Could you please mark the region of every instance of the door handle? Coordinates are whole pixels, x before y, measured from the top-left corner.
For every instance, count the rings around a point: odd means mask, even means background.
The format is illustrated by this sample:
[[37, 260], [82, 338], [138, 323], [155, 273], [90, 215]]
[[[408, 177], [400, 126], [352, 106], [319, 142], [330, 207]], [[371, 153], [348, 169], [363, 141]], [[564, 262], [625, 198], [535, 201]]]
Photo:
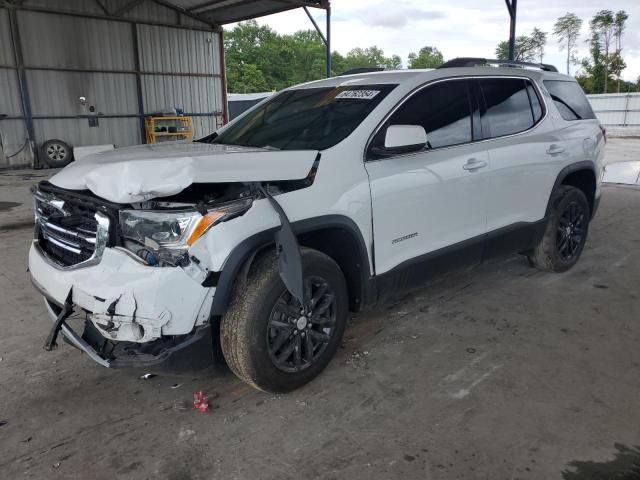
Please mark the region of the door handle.
[[549, 155], [557, 155], [563, 153], [565, 150], [565, 148], [561, 146], [556, 144], [553, 144], [549, 146], [549, 148], [545, 152]]
[[462, 168], [465, 170], [470, 171], [474, 171], [483, 167], [487, 166], [487, 162], [482, 160], [479, 160], [475, 158], [470, 158], [472, 159], [467, 160], [466, 164], [464, 164]]

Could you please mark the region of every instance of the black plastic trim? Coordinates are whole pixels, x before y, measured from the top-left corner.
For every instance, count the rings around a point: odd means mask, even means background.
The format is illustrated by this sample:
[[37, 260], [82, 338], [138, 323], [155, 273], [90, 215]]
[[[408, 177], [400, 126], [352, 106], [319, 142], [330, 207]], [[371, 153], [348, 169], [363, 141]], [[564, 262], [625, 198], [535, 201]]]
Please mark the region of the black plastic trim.
[[375, 290], [377, 294], [376, 303], [384, 302], [403, 292], [416, 288], [431, 279], [445, 272], [481, 263], [484, 245], [485, 234], [406, 260], [392, 269], [375, 277]]
[[[218, 316], [225, 313], [229, 305], [234, 285], [243, 267], [256, 252], [275, 245], [275, 235], [281, 226], [277, 226], [266, 230], [252, 236], [239, 243], [230, 254], [220, 274], [212, 305], [211, 316]], [[365, 242], [361, 232], [355, 222], [346, 216], [338, 215], [326, 215], [298, 221], [291, 224], [295, 235], [333, 228], [344, 228], [354, 235], [358, 242], [359, 248], [357, 254], [360, 258], [362, 267], [361, 279], [363, 304], [372, 296], [367, 288], [372, 284], [370, 273], [370, 262]]]
[[[591, 171], [596, 179], [597, 180], [594, 164], [590, 161], [581, 161], [569, 165], [563, 168], [559, 173], [552, 188], [545, 213], [545, 217], [548, 217], [552, 208], [552, 200], [555, 193], [566, 177], [570, 174], [578, 171], [585, 170]], [[592, 214], [592, 219], [596, 209], [594, 204], [594, 208]]]
[[591, 213], [591, 218], [592, 220], [595, 216], [598, 210], [600, 203], [601, 197], [598, 197], [594, 198], [593, 210]]
[[375, 277], [375, 290], [377, 294], [376, 303], [380, 303], [408, 290], [419, 287], [427, 281], [447, 272], [480, 264], [489, 258], [527, 251], [534, 247], [541, 239], [545, 229], [547, 218], [534, 222], [519, 222], [472, 238], [408, 260], [388, 271]]

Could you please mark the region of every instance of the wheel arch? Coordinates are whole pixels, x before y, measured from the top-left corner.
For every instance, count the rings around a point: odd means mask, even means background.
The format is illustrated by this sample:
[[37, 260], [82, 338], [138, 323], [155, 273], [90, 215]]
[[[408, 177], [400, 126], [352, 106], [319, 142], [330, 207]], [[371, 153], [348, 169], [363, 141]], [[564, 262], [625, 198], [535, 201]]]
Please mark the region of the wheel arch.
[[[353, 220], [341, 215], [327, 215], [303, 220], [291, 223], [300, 245], [315, 249], [329, 256], [338, 264], [344, 275], [349, 293], [349, 306], [352, 311], [362, 310], [372, 297], [371, 289], [369, 256], [364, 239], [360, 230]], [[275, 234], [279, 227], [275, 227], [249, 237], [240, 243], [233, 249], [217, 279], [216, 290], [212, 305], [212, 316], [224, 315], [229, 305], [234, 287], [238, 281], [244, 282], [256, 257], [275, 245]]]
[[546, 208], [545, 217], [549, 217], [548, 216], [552, 207], [552, 200], [560, 185], [567, 185], [575, 187], [583, 191], [588, 200], [591, 216], [594, 214], [596, 202], [595, 195], [597, 183], [595, 168], [593, 163], [589, 161], [582, 161], [568, 165], [561, 170], [556, 179]]

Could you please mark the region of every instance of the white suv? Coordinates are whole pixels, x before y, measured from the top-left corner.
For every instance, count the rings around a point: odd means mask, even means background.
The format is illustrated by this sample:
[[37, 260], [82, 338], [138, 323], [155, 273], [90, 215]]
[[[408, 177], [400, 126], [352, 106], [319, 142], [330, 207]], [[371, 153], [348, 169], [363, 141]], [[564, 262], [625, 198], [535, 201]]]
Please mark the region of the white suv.
[[[450, 268], [477, 263], [495, 255], [522, 252], [538, 268], [557, 272], [569, 269], [580, 257], [599, 198], [605, 134], [576, 81], [545, 65], [489, 65], [493, 60], [457, 59], [433, 71], [410, 70], [347, 75], [291, 87], [266, 100], [210, 136], [193, 143], [168, 143], [119, 149], [72, 164], [35, 189], [36, 230], [29, 257], [29, 270], [54, 322], [45, 348], [54, 348], [58, 332], [100, 364], [111, 367], [155, 364], [204, 342], [210, 354], [219, 345], [228, 365], [242, 380], [264, 391], [285, 392], [301, 386], [322, 372], [340, 344], [350, 311], [361, 311]], [[70, 313], [82, 314], [82, 325], [74, 328]]]

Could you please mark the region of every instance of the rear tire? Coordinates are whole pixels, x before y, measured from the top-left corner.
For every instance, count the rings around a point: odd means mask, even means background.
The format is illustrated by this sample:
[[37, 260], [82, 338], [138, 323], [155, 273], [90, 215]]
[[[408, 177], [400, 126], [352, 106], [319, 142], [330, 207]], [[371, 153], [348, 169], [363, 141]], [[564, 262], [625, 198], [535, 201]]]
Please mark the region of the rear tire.
[[338, 265], [328, 256], [315, 250], [302, 247], [301, 251], [305, 280], [305, 296], [312, 299], [313, 314], [307, 317], [301, 314], [298, 302], [291, 297], [279, 275], [277, 254], [272, 250], [258, 258], [252, 266], [245, 287], [236, 286], [231, 306], [221, 320], [220, 331], [222, 352], [229, 367], [240, 379], [260, 390], [275, 393], [289, 392], [302, 386], [320, 374], [334, 355], [339, 346], [346, 326], [348, 313], [348, 294], [345, 279]]
[[569, 270], [579, 259], [587, 239], [590, 216], [590, 208], [586, 196], [580, 189], [571, 186], [561, 185], [554, 197], [550, 213], [543, 238], [528, 257], [530, 264], [540, 270], [556, 272], [563, 272]]

